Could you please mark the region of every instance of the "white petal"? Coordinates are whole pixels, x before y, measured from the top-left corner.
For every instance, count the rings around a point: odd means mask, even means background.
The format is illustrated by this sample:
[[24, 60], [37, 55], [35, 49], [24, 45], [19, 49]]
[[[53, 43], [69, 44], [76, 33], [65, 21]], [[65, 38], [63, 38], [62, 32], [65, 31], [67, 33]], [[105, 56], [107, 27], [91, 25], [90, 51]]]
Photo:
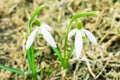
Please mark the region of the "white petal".
[[41, 28], [43, 28], [49, 31], [53, 30], [52, 29], [49, 25], [45, 24], [41, 24]]
[[38, 27], [38, 34], [42, 34], [41, 28], [43, 27]]
[[84, 32], [92, 43], [92, 44], [96, 45], [97, 43], [97, 41], [93, 34], [89, 31], [84, 29], [83, 30]]
[[42, 28], [41, 29], [44, 39], [48, 42], [49, 45], [53, 47], [57, 47], [55, 42], [52, 36], [46, 29]]
[[73, 31], [72, 29], [68, 35], [68, 41], [74, 34], [75, 36], [75, 34], [77, 31], [77, 29], [73, 29]]
[[36, 34], [37, 34], [38, 30], [38, 28], [37, 28], [33, 30], [31, 34], [30, 34], [26, 43], [26, 49], [29, 49], [33, 42], [34, 42]]
[[80, 57], [83, 45], [82, 40], [82, 36], [80, 32], [77, 32], [75, 38], [75, 47], [76, 55], [77, 59]]

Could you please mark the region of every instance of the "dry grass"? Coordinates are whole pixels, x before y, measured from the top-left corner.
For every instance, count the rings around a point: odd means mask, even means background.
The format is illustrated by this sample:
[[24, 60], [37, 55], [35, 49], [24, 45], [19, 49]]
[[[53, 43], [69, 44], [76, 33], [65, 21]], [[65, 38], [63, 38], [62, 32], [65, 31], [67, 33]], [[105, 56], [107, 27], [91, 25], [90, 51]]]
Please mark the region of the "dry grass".
[[[35, 48], [36, 51], [40, 49], [41, 51], [39, 55], [37, 56], [36, 60], [37, 64], [37, 68], [43, 67], [47, 65], [48, 66], [50, 66], [50, 72], [49, 76], [45, 68], [44, 69], [40, 74], [39, 72], [39, 80], [95, 80], [93, 79], [102, 80], [119, 80], [120, 78], [120, 35], [118, 31], [120, 32], [120, 0], [1, 0], [0, 3], [0, 63], [9, 66], [19, 69], [23, 71], [26, 71], [28, 67], [28, 63], [26, 59], [26, 54], [24, 37], [24, 33], [28, 33], [28, 20], [30, 15], [36, 8], [42, 4], [46, 5], [39, 16], [38, 16], [43, 23], [45, 22], [53, 27], [53, 34], [57, 43], [58, 46], [61, 50], [62, 52], [63, 46], [63, 42], [65, 31], [71, 16], [77, 13], [89, 11], [100, 11], [100, 14], [97, 16], [85, 17], [80, 19], [83, 23], [84, 24], [84, 28], [88, 29], [94, 34], [98, 41], [98, 45], [96, 46], [92, 46], [90, 42], [87, 40], [84, 41], [84, 48], [82, 52], [82, 55], [79, 61], [74, 60], [74, 54], [70, 61], [70, 67], [68, 72], [65, 76], [63, 73], [60, 62], [58, 61], [57, 57], [45, 42], [43, 39], [39, 39], [39, 38], [36, 39]], [[18, 75], [2, 69], [0, 69], [0, 80], [21, 80], [26, 79], [26, 78], [27, 77]], [[27, 80], [31, 80], [28, 76]], [[68, 43], [71, 44], [72, 40]], [[74, 25], [73, 28], [75, 27]]]

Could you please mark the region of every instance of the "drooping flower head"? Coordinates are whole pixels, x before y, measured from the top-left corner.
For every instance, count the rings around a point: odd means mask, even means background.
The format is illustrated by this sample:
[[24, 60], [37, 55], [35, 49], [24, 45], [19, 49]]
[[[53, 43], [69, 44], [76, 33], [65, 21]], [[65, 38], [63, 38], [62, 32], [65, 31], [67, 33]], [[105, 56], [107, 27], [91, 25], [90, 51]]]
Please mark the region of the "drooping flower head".
[[32, 44], [34, 41], [37, 34], [42, 34], [44, 39], [46, 40], [49, 45], [53, 47], [57, 47], [55, 42], [52, 36], [52, 35], [48, 32], [52, 30], [50, 26], [46, 24], [41, 24], [41, 26], [34, 29], [29, 36], [27, 41], [26, 44], [26, 49], [29, 49]]
[[75, 36], [75, 43], [74, 41], [76, 54], [77, 60], [79, 58], [82, 50], [83, 44], [82, 37], [86, 35], [88, 37], [92, 44], [96, 45], [97, 44], [97, 40], [96, 39], [91, 32], [82, 28], [83, 26], [81, 22], [77, 22], [77, 28], [74, 29], [70, 31], [70, 33], [68, 35], [68, 41], [74, 34]]

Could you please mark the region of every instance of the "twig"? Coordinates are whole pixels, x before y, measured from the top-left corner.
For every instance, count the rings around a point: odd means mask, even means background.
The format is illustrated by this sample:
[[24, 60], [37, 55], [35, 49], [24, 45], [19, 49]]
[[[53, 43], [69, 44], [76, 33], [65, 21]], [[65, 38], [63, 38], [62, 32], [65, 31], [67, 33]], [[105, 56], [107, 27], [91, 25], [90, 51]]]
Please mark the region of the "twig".
[[77, 80], [77, 78], [76, 73], [79, 67], [79, 65], [81, 61], [82, 60], [78, 60], [77, 66], [76, 67], [74, 73], [73, 79], [76, 80]]
[[84, 53], [84, 58], [86, 62], [88, 69], [91, 75], [95, 78], [96, 78], [96, 77], [92, 70], [90, 66], [90, 64], [87, 58], [86, 59], [86, 55]]

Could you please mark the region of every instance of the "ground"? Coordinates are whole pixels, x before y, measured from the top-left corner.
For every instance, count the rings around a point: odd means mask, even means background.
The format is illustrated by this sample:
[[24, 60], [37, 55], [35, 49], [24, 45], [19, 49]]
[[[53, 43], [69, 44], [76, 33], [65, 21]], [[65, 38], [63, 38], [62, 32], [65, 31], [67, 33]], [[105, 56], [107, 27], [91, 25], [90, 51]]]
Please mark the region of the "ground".
[[[35, 51], [39, 53], [36, 58], [37, 69], [38, 68], [46, 67], [38, 74], [39, 80], [95, 80], [93, 79], [100, 80], [119, 80], [120, 78], [120, 0], [1, 0], [0, 3], [0, 64], [1, 64], [15, 68], [25, 72], [28, 68], [29, 64], [26, 58], [25, 39], [24, 40], [25, 34], [29, 34], [28, 25], [28, 21], [30, 16], [35, 9], [44, 4], [45, 6], [42, 11], [37, 17], [41, 20], [42, 23], [46, 23], [51, 26], [52, 26], [53, 30], [52, 34], [61, 52], [63, 52], [63, 42], [65, 38], [66, 29], [71, 17], [76, 14], [78, 13], [92, 11], [100, 11], [99, 15], [87, 17], [83, 17], [79, 19], [83, 24], [84, 28], [87, 29], [93, 33], [99, 43], [96, 46], [92, 45], [88, 39], [85, 40], [83, 48], [80, 59], [79, 60], [75, 60], [75, 55], [74, 57], [75, 52], [71, 53], [73, 54], [70, 60], [70, 65], [68, 71], [66, 75], [63, 74], [63, 70], [60, 62], [55, 54], [46, 42], [41, 38], [36, 38], [35, 47]], [[9, 71], [3, 70], [5, 69], [0, 69], [0, 80], [25, 80], [23, 79], [31, 80], [31, 76], [28, 77], [16, 74]], [[73, 43], [74, 37], [73, 38], [73, 39], [68, 42], [69, 45]], [[75, 24], [73, 24], [72, 28], [75, 28]], [[47, 70], [46, 66], [50, 68]]]

